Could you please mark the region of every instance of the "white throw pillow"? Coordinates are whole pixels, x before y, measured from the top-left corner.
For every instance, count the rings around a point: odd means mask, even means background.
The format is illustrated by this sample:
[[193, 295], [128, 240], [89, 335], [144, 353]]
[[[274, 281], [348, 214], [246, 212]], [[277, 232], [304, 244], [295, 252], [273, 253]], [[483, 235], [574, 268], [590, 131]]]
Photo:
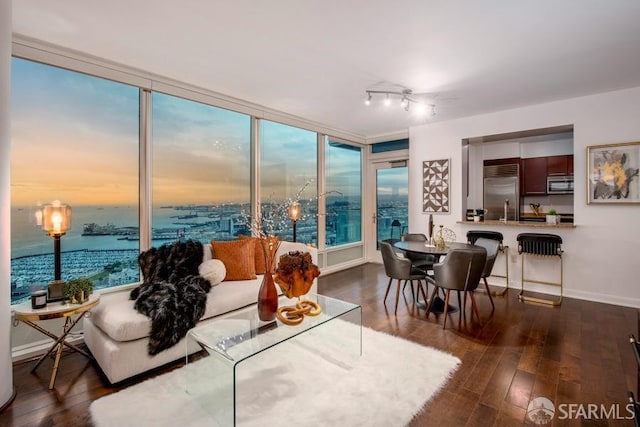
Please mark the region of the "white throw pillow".
[[222, 282], [225, 277], [226, 273], [226, 268], [224, 264], [221, 260], [217, 259], [211, 259], [201, 263], [199, 266], [199, 274], [210, 282], [212, 286], [217, 285]]

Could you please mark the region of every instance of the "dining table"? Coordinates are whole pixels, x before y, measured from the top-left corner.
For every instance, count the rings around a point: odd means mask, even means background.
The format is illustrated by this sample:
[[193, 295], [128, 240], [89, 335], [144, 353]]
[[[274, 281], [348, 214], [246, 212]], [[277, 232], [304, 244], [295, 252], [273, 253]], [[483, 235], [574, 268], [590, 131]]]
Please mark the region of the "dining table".
[[[417, 254], [432, 255], [436, 256], [436, 259], [447, 254], [452, 248], [467, 248], [473, 246], [467, 243], [455, 242], [448, 243], [443, 246], [434, 245], [426, 241], [400, 241], [393, 243], [393, 247], [405, 252], [409, 252]], [[444, 313], [445, 302], [439, 295], [436, 295], [430, 311], [434, 313]], [[420, 308], [426, 309], [427, 305], [427, 302], [418, 302], [415, 304]], [[449, 313], [456, 312], [458, 308], [449, 304], [448, 311]]]

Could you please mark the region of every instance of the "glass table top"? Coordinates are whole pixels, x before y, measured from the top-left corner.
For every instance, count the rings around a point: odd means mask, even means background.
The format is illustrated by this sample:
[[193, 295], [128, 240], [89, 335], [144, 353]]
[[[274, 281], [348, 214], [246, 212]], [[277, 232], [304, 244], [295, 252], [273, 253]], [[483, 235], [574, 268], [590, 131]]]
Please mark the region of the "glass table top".
[[[317, 302], [322, 309], [322, 313], [316, 316], [307, 315], [299, 325], [286, 325], [277, 319], [265, 322], [259, 320], [256, 304], [205, 325], [197, 327], [189, 331], [189, 338], [194, 340], [209, 353], [221, 356], [230, 363], [235, 364], [258, 353], [328, 322], [336, 318], [341, 317], [353, 311], [359, 310], [361, 306], [321, 295], [308, 295], [303, 298]], [[295, 306], [297, 299], [292, 299], [282, 296], [279, 300], [279, 307], [288, 306]]]

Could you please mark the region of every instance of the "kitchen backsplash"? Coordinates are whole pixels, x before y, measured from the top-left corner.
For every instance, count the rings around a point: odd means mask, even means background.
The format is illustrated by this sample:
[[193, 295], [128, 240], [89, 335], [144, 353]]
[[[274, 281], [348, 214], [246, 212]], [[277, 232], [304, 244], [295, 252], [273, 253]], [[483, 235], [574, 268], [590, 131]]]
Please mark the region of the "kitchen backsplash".
[[523, 206], [521, 206], [521, 213], [533, 213], [533, 210], [530, 206], [530, 204], [540, 204], [539, 212], [546, 213], [551, 209], [555, 209], [558, 213], [565, 214], [573, 214], [574, 210], [573, 205], [573, 195], [550, 195], [546, 196], [524, 197], [520, 199], [523, 201]]

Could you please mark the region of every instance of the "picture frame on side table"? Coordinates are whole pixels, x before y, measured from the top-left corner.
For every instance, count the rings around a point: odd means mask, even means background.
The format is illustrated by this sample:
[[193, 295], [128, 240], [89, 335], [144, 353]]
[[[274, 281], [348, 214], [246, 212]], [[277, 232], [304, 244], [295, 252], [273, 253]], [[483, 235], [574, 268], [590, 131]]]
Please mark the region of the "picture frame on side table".
[[640, 204], [640, 142], [587, 146], [587, 204]]

